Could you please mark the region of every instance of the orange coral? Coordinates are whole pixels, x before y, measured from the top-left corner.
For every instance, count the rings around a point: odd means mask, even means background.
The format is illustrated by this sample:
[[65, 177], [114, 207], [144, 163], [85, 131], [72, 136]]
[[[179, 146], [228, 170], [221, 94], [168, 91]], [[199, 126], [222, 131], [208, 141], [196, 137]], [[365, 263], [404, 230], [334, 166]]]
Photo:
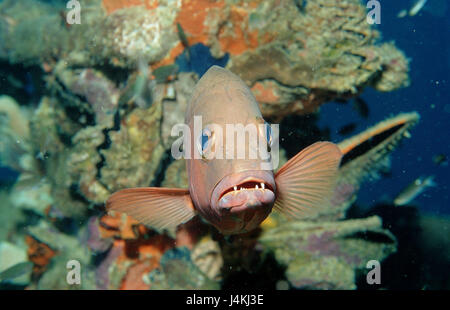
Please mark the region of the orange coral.
[[222, 27], [219, 32], [219, 39], [221, 46], [222, 50], [226, 51], [232, 55], [237, 55], [241, 54], [247, 50], [256, 48], [258, 45], [258, 31], [249, 31], [248, 26], [248, 12], [245, 8], [237, 7], [233, 6], [230, 13], [229, 20], [233, 25], [233, 29], [226, 29]]
[[153, 258], [137, 263], [128, 268], [126, 276], [124, 278], [120, 289], [125, 290], [146, 290], [150, 289], [150, 285], [146, 284], [143, 280], [143, 275], [148, 273], [154, 269], [158, 267], [157, 260]]
[[[223, 0], [214, 1], [210, 0], [182, 0], [181, 5], [173, 26], [175, 31], [178, 22], [186, 34], [189, 45], [200, 43], [210, 46], [217, 43], [221, 50], [232, 55], [239, 55], [250, 49], [255, 49], [261, 43], [268, 43], [274, 39], [274, 34], [265, 33], [261, 35], [257, 29], [249, 29], [249, 14], [258, 7], [261, 1], [248, 2], [244, 1], [234, 4], [227, 5]], [[121, 8], [127, 8], [141, 5], [150, 10], [156, 8], [159, 4], [157, 0], [103, 0], [103, 6], [108, 15]], [[183, 52], [184, 47], [180, 42], [173, 47], [166, 57], [155, 63], [151, 67], [155, 69], [161, 66], [172, 64], [177, 56]]]
[[27, 243], [28, 247], [27, 254], [30, 261], [34, 263], [33, 270], [33, 274], [39, 275], [43, 273], [46, 269], [46, 268], [53, 256], [57, 254], [55, 250], [51, 249], [48, 245], [40, 242], [31, 236], [27, 235], [25, 238], [25, 242]]
[[194, 44], [199, 42], [206, 43], [208, 39], [208, 29], [206, 24], [206, 20], [211, 11], [215, 9], [222, 9], [225, 5], [224, 1], [196, 0], [184, 0], [182, 3], [181, 9], [175, 21], [179, 23], [188, 36], [189, 44]]
[[113, 237], [127, 240], [128, 239], [136, 239], [139, 235], [144, 234], [148, 231], [146, 227], [137, 221], [130, 217], [119, 213], [112, 215], [108, 214], [100, 218], [100, 223], [99, 228], [100, 234], [102, 238], [108, 238]]
[[102, 0], [102, 4], [107, 14], [110, 14], [119, 9], [142, 5], [146, 7], [146, 9], [153, 9], [159, 6], [158, 0]]
[[270, 84], [266, 83], [256, 82], [252, 87], [251, 89], [255, 97], [258, 102], [271, 103], [276, 103], [280, 101], [280, 97], [277, 93], [277, 89], [274, 84]]

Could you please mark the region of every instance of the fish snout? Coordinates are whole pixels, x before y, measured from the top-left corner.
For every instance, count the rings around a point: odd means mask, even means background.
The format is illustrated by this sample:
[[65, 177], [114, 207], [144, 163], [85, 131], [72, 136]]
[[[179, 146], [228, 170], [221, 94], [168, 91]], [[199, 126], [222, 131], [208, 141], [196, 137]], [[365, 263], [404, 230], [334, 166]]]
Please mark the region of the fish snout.
[[213, 192], [211, 204], [213, 208], [220, 216], [239, 213], [246, 210], [252, 210], [256, 211], [259, 209], [271, 209], [275, 201], [275, 183], [272, 174], [265, 171], [246, 172], [248, 171], [224, 177], [216, 187]]

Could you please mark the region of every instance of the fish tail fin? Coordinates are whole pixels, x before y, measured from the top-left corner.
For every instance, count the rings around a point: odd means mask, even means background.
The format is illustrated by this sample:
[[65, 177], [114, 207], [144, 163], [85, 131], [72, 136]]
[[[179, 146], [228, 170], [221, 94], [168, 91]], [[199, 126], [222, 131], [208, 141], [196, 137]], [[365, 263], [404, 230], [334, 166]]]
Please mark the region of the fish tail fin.
[[333, 191], [342, 154], [340, 150], [335, 144], [328, 142], [318, 142], [303, 150], [291, 159], [284, 165], [280, 169], [275, 176], [277, 198], [275, 202], [274, 208], [283, 213], [290, 218], [299, 219], [311, 216], [321, 211], [328, 203]]
[[122, 212], [128, 215], [142, 223], [156, 229], [161, 230], [165, 228], [173, 228], [181, 224], [186, 222], [196, 215], [192, 201], [188, 190], [184, 189], [149, 187], [133, 188], [121, 190], [115, 193], [109, 197], [106, 203], [106, 207], [107, 211], [115, 211]]

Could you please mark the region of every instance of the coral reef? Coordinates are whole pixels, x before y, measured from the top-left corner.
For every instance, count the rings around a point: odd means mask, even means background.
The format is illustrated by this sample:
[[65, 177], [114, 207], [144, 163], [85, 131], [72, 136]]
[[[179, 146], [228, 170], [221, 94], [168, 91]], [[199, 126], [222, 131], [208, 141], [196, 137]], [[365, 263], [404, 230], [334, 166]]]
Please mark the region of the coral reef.
[[275, 253], [277, 260], [287, 266], [286, 276], [291, 285], [298, 288], [345, 289], [355, 289], [355, 269], [364, 269], [368, 261], [373, 260], [380, 261], [396, 250], [396, 239], [389, 231], [382, 229], [380, 217], [370, 217], [365, 219], [351, 220], [336, 222], [329, 222], [311, 223], [298, 221], [279, 225], [278, 227], [268, 230], [261, 235], [260, 242], [266, 247]]
[[[264, 116], [271, 120], [281, 120], [285, 115], [313, 113], [322, 104], [333, 99], [355, 97], [368, 86], [380, 91], [390, 91], [408, 85], [408, 61], [393, 43], [379, 42], [379, 32], [365, 22], [365, 9], [359, 0], [334, 1], [326, 0], [296, 1], [162, 0], [156, 1], [84, 0], [81, 25], [66, 24], [64, 7], [35, 0], [5, 0], [0, 3], [0, 60], [12, 66], [32, 66], [40, 68], [41, 80], [45, 82], [38, 99], [26, 104], [8, 97], [0, 96], [0, 155], [2, 163], [21, 174], [10, 190], [0, 192], [5, 201], [1, 208], [15, 222], [1, 225], [0, 239], [15, 243], [25, 255], [20, 260], [33, 262], [32, 274], [23, 283], [27, 288], [54, 289], [217, 289], [232, 282], [235, 275], [244, 272], [266, 278], [259, 285], [285, 280], [292, 288], [355, 288], [355, 275], [368, 259], [382, 259], [396, 250], [396, 239], [382, 227], [379, 217], [342, 221], [362, 182], [384, 165], [390, 152], [418, 119], [417, 114], [403, 114], [338, 145], [345, 154], [331, 207], [317, 218], [308, 221], [286, 223], [276, 214], [271, 215], [259, 229], [231, 241], [217, 235], [213, 228], [196, 218], [171, 231], [157, 232], [121, 214], [104, 214], [103, 204], [111, 193], [126, 187], [157, 186], [187, 188], [185, 161], [173, 161], [168, 154], [174, 139], [171, 135], [172, 125], [184, 122], [184, 113], [199, 74], [214, 61], [221, 63], [244, 79], [259, 102]], [[82, 282], [79, 286], [66, 283], [67, 261], [76, 259], [82, 266]], [[280, 166], [286, 161], [286, 151], [281, 149]], [[378, 144], [368, 146], [365, 142], [377, 138]], [[320, 139], [314, 130], [311, 139]]]
[[166, 252], [161, 259], [161, 267], [152, 271], [147, 277], [147, 281], [152, 289], [204, 289], [202, 290], [211, 289], [218, 289], [219, 287], [218, 283], [209, 279], [206, 275], [201, 272], [198, 268], [191, 260], [190, 252], [185, 248], [178, 248]]
[[334, 220], [343, 218], [347, 209], [349, 208], [356, 198], [357, 193], [364, 181], [371, 180], [375, 180], [379, 178], [379, 172], [390, 168], [390, 154], [399, 144], [403, 139], [412, 137], [409, 131], [418, 123], [420, 116], [416, 111], [409, 113], [402, 113], [382, 121], [362, 132], [339, 143], [338, 145], [343, 154], [333, 197], [327, 210], [333, 210], [334, 214], [331, 211], [326, 214], [320, 214], [319, 218], [323, 220]]
[[[390, 91], [408, 85], [408, 60], [392, 43], [378, 43], [379, 33], [365, 21], [366, 10], [359, 0], [340, 2], [325, 0], [308, 1], [299, 6], [293, 1], [191, 1], [141, 1], [91, 0], [86, 2], [83, 12], [83, 24], [66, 26], [58, 8], [50, 7], [37, 1], [24, 0], [16, 1], [6, 0], [0, 6], [0, 15], [8, 16], [8, 20], [0, 24], [0, 32], [5, 42], [5, 54], [8, 61], [37, 63], [42, 64], [50, 71], [56, 68], [54, 59], [64, 59], [69, 66], [91, 67], [97, 65], [110, 65], [134, 69], [140, 60], [149, 63], [153, 69], [166, 65], [174, 64], [185, 48], [178, 35], [177, 24], [181, 25], [190, 46], [200, 43], [210, 48], [213, 56], [219, 58], [226, 54], [230, 55], [227, 67], [242, 77], [252, 88], [260, 104], [264, 115], [277, 118], [293, 113], [301, 114], [310, 113], [322, 104], [334, 98], [355, 96], [367, 86], [371, 86], [380, 91]], [[24, 36], [42, 39], [38, 40], [23, 40]]]
[[[0, 242], [0, 273], [11, 267], [21, 263], [28, 262], [26, 251], [20, 247], [10, 243], [6, 242]], [[29, 272], [9, 280], [12, 284], [21, 285], [28, 285], [30, 281], [30, 274]], [[1, 282], [4, 279], [0, 279]]]

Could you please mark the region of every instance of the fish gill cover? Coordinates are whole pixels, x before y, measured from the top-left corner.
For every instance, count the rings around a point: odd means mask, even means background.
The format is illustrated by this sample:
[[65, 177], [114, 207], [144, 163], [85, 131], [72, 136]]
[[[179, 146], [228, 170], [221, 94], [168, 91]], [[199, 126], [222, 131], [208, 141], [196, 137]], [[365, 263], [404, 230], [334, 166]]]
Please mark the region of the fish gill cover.
[[[358, 194], [390, 179], [380, 178], [392, 171], [394, 182], [400, 181], [399, 162], [424, 149], [423, 123], [428, 124], [437, 116], [428, 110], [432, 99], [417, 95], [418, 75], [431, 66], [432, 55], [425, 56], [410, 47], [409, 42], [428, 41], [422, 28], [421, 39], [405, 40], [402, 32], [421, 18], [429, 22], [428, 13], [416, 14], [399, 21], [393, 12], [400, 4], [383, 3], [383, 19], [380, 25], [368, 24], [366, 2], [361, 0], [255, 1], [161, 0], [157, 1], [81, 0], [81, 24], [68, 23], [67, 1], [3, 0], [0, 5], [0, 157], [2, 168], [0, 219], [0, 272], [9, 271], [7, 284], [2, 280], [0, 288], [57, 289], [210, 289], [241, 287], [335, 289], [377, 288], [450, 288], [448, 279], [440, 279], [436, 268], [429, 268], [430, 275], [420, 273], [421, 268], [404, 269], [395, 277], [395, 266], [406, 256], [401, 242], [414, 242], [418, 261], [426, 267], [435, 263], [423, 254], [444, 247], [438, 266], [449, 266], [449, 240], [439, 236], [438, 226], [448, 229], [449, 221], [445, 217], [411, 214], [409, 207], [395, 209], [388, 203], [368, 211], [358, 205]], [[335, 140], [344, 155], [329, 205], [313, 217], [287, 223], [274, 212], [254, 231], [228, 239], [197, 217], [173, 230], [160, 232], [120, 213], [105, 213], [104, 203], [113, 192], [128, 187], [160, 186], [186, 188], [188, 184], [185, 163], [170, 156], [170, 148], [175, 139], [170, 133], [173, 126], [184, 122], [184, 115], [195, 84], [211, 65], [223, 66], [238, 75], [252, 91], [266, 120], [281, 124], [281, 164], [307, 145], [319, 140]], [[375, 259], [392, 272], [380, 285], [370, 286], [365, 283], [366, 262]], [[450, 109], [438, 106], [449, 96], [444, 80], [436, 78], [431, 89], [440, 86], [436, 104], [445, 116]], [[81, 265], [81, 282], [67, 280], [67, 264], [74, 261]], [[333, 128], [348, 125], [357, 133], [341, 142]], [[408, 233], [419, 227], [424, 230], [421, 235], [408, 239]], [[421, 121], [417, 129], [410, 130], [420, 117], [418, 113], [399, 113], [415, 110], [421, 114]], [[353, 101], [359, 116], [349, 106], [335, 103]], [[382, 202], [379, 195], [372, 195], [371, 206]], [[415, 276], [416, 283], [406, 283], [404, 274]], [[446, 131], [437, 126], [432, 136], [444, 135]], [[395, 151], [400, 142], [411, 136], [402, 149]], [[415, 159], [407, 175], [417, 171]], [[410, 92], [428, 103], [414, 101]], [[417, 60], [426, 58], [419, 69]], [[442, 147], [440, 153], [450, 151]]]

